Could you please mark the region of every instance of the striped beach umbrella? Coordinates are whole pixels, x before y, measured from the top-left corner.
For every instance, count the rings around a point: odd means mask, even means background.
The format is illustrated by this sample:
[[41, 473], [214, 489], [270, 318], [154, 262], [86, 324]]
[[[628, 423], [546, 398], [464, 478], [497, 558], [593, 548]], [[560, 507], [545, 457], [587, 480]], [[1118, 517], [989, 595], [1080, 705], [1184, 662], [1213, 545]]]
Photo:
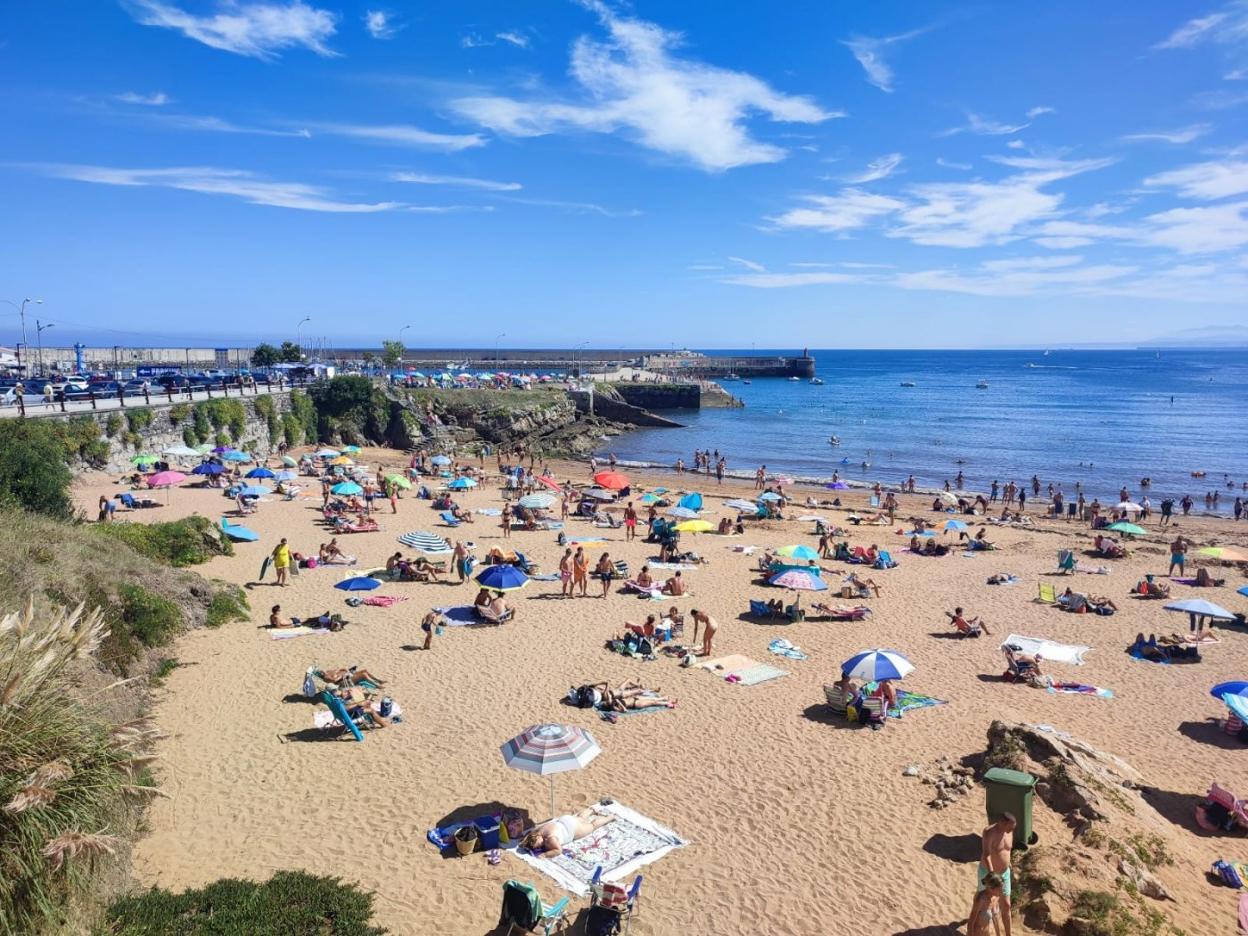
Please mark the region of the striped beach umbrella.
[[520, 498], [517, 502], [518, 506], [528, 509], [544, 509], [550, 507], [555, 503], [556, 499], [552, 494], [542, 493], [534, 493]]
[[665, 513], [669, 516], [680, 519], [695, 519], [699, 516], [697, 511], [686, 507], [677, 506], [666, 510]]
[[900, 679], [914, 670], [913, 664], [901, 654], [895, 651], [882, 649], [873, 649], [860, 652], [842, 664], [842, 672], [847, 676], [866, 681], [878, 681], [888, 679]]
[[544, 724], [527, 728], [500, 747], [504, 763], [511, 768], [550, 778], [551, 816], [555, 816], [554, 774], [582, 769], [601, 753], [601, 748], [591, 733], [580, 727], [555, 724]]
[[445, 538], [423, 531], [414, 531], [398, 536], [398, 542], [429, 554], [447, 554], [453, 551]]

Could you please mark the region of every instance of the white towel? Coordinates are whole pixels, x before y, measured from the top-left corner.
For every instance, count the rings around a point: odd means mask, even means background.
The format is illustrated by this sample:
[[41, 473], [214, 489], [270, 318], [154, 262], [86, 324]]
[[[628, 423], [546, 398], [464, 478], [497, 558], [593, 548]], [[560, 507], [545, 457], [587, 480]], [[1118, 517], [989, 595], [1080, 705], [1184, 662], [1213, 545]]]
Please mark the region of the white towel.
[[1085, 646], [1067, 645], [1043, 639], [1011, 634], [1003, 642], [1001, 646], [1012, 645], [1020, 647], [1022, 652], [1035, 656], [1040, 656], [1043, 661], [1052, 661], [1081, 666], [1084, 662], [1083, 655], [1092, 648]]

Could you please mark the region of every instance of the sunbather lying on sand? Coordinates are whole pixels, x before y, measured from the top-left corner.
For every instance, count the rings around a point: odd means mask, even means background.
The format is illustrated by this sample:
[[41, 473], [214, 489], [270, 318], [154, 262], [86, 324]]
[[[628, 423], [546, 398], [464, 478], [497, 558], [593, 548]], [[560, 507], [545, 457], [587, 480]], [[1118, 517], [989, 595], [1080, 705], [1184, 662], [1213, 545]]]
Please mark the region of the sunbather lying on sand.
[[375, 676], [365, 669], [353, 666], [348, 668], [327, 669], [323, 667], [320, 672], [321, 676], [325, 681], [336, 685], [340, 687], [356, 685], [363, 681], [368, 681], [380, 686], [385, 684], [384, 680]]
[[675, 707], [676, 702], [661, 695], [658, 689], [653, 690], [647, 689], [636, 681], [629, 680], [612, 689], [607, 681], [580, 686], [571, 693], [580, 707], [594, 707], [606, 711], [614, 711], [619, 712], [661, 706], [670, 708]]
[[844, 579], [844, 583], [850, 585], [860, 597], [868, 597], [873, 591], [876, 598], [879, 597], [881, 588], [873, 579], [865, 579], [858, 577], [856, 573], [851, 573]]
[[539, 854], [543, 857], [552, 858], [561, 854], [564, 847], [579, 839], [587, 836], [615, 820], [616, 816], [600, 814], [591, 806], [574, 815], [563, 815], [538, 825], [525, 836], [521, 843], [522, 847]]

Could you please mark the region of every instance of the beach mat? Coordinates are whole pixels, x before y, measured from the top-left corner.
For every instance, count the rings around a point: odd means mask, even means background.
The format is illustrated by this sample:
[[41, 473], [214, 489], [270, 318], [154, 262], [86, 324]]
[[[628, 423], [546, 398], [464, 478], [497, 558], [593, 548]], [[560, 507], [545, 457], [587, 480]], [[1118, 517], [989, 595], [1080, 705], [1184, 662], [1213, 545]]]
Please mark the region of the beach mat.
[[446, 626], [468, 626], [477, 622], [474, 605], [461, 605], [441, 608], [432, 609], [441, 615], [441, 623]]
[[1075, 665], [1081, 665], [1085, 662], [1083, 656], [1093, 648], [1085, 646], [1067, 645], [1044, 639], [1011, 634], [1002, 642], [1001, 646], [1012, 645], [1019, 646], [1023, 653], [1041, 656], [1044, 661], [1060, 662]]
[[308, 636], [318, 636], [328, 634], [332, 632], [327, 628], [313, 628], [300, 626], [287, 628], [273, 629], [270, 634], [271, 640], [282, 640]]
[[947, 704], [946, 701], [904, 690], [896, 692], [897, 705], [889, 709], [888, 713], [889, 717], [900, 718], [903, 713], [915, 709], [937, 706]]
[[659, 859], [671, 851], [689, 844], [674, 832], [651, 819], [620, 804], [612, 802], [598, 807], [600, 811], [612, 814], [617, 818], [590, 835], [566, 845], [560, 855], [554, 858], [544, 858], [516, 848], [512, 853], [529, 865], [547, 875], [562, 888], [582, 897], [589, 895], [589, 884], [596, 868], [602, 867], [601, 882], [608, 883], [629, 877], [642, 867]]
[[726, 675], [731, 672], [759, 665], [758, 661], [739, 654], [718, 658], [695, 664], [695, 668], [701, 668], [715, 673], [719, 675]]
[[740, 670], [735, 670], [724, 678], [739, 685], [752, 686], [789, 675], [790, 672], [768, 664], [759, 664]]
[[1059, 683], [1046, 686], [1047, 691], [1054, 693], [1077, 694], [1109, 699], [1113, 698], [1112, 690], [1097, 687], [1089, 685], [1072, 683]]

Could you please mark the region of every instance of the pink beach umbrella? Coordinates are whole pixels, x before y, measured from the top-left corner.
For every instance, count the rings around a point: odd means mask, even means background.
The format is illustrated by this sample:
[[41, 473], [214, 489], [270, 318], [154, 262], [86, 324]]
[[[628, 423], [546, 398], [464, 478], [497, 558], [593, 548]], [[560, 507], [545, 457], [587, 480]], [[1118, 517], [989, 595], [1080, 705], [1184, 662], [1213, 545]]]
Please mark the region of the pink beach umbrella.
[[168, 489], [173, 486], [180, 484], [187, 479], [187, 475], [176, 471], [165, 471], [152, 474], [147, 480], [149, 488], [166, 488], [167, 504], [168, 502]]

